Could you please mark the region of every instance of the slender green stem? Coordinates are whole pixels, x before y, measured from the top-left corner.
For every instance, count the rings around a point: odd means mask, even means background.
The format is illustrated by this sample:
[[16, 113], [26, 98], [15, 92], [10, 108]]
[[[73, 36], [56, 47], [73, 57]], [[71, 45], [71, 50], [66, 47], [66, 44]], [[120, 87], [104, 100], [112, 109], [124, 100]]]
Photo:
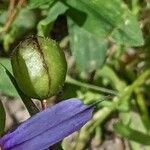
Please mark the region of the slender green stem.
[[92, 131], [99, 125], [111, 114], [116, 110], [118, 106], [122, 101], [123, 100], [128, 98], [126, 98], [127, 96], [129, 97], [136, 88], [141, 86], [146, 80], [150, 75], [150, 70], [146, 70], [148, 71], [143, 72], [132, 84], [128, 86], [117, 96], [113, 99], [112, 106], [108, 107], [105, 107], [96, 112], [93, 117], [91, 121], [85, 126], [84, 126], [80, 132], [79, 137], [77, 143], [77, 145], [75, 149], [82, 150], [84, 149], [85, 145], [88, 141], [90, 137], [90, 134], [94, 132]]
[[114, 98], [112, 104], [112, 106], [110, 107], [105, 107], [97, 112], [94, 116], [93, 118], [93, 122], [91, 126], [93, 128], [94, 128], [98, 125], [96, 124], [99, 124], [106, 118], [114, 111], [115, 111], [122, 101], [123, 100], [127, 100], [127, 97], [129, 97], [135, 89], [143, 84], [148, 76], [150, 76], [150, 70], [144, 72], [137, 78], [138, 79], [134, 81], [133, 84], [132, 84], [128, 86], [121, 92], [119, 96]]
[[66, 77], [66, 82], [71, 84], [75, 85], [89, 89], [101, 92], [114, 95], [117, 95], [117, 91], [116, 91], [109, 89], [105, 88], [90, 84], [81, 82], [82, 81], [78, 81], [74, 79], [69, 76]]
[[136, 95], [136, 99], [138, 107], [140, 112], [141, 120], [142, 120], [144, 125], [148, 132], [150, 132], [150, 117], [148, 112], [148, 108], [146, 106], [145, 102], [144, 97], [139, 88], [138, 87], [135, 91]]

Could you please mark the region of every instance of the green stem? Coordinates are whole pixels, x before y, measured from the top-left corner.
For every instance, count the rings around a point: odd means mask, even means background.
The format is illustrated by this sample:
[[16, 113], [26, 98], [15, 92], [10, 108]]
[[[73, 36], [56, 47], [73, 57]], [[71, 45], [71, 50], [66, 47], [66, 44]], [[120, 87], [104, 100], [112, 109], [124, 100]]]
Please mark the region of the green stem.
[[143, 84], [148, 76], [150, 76], [150, 70], [144, 72], [137, 78], [138, 79], [134, 81], [133, 84], [125, 88], [124, 91], [121, 92], [119, 96], [114, 98], [113, 102], [111, 107], [104, 107], [102, 110], [98, 111], [94, 116], [96, 117], [93, 117], [94, 119], [93, 123], [94, 122], [97, 120], [96, 124], [95, 124], [94, 126], [92, 122], [92, 128], [96, 128], [94, 127], [98, 125], [97, 124], [99, 124], [106, 118], [114, 111], [115, 111], [122, 101], [123, 100], [127, 100], [127, 97], [129, 97], [135, 89]]
[[147, 107], [146, 106], [143, 95], [138, 87], [135, 91], [136, 95], [136, 98], [137, 104], [139, 108], [141, 119], [142, 120], [144, 125], [148, 132], [150, 132], [150, 118]]
[[91, 134], [92, 134], [94, 129], [98, 126], [110, 115], [116, 110], [118, 106], [123, 100], [127, 100], [127, 96], [129, 97], [136, 88], [141, 86], [150, 75], [150, 70], [146, 70], [148, 71], [143, 72], [132, 84], [128, 86], [120, 93], [118, 97], [117, 96], [113, 99], [112, 106], [110, 107], [105, 107], [101, 109], [97, 112], [94, 115], [91, 121], [85, 126], [84, 127], [80, 132], [79, 138], [77, 142], [78, 142], [77, 146], [76, 147], [77, 150], [83, 150], [85, 146], [85, 145], [89, 139]]
[[89, 89], [101, 92], [114, 95], [117, 95], [117, 91], [112, 90], [105, 88], [90, 84], [81, 82], [82, 81], [78, 81], [74, 79], [69, 76], [66, 77], [66, 82], [71, 84], [75, 85]]
[[4, 107], [2, 102], [0, 98], [0, 138], [1, 136], [4, 132], [6, 119], [6, 115]]

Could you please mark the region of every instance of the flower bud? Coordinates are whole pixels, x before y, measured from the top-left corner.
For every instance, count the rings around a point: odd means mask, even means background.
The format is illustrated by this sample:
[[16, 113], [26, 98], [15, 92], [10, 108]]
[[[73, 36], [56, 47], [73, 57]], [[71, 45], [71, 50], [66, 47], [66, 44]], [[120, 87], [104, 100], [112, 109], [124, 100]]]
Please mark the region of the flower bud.
[[37, 37], [29, 37], [31, 38], [27, 38], [24, 42], [23, 40], [14, 51], [12, 55], [12, 59], [11, 60], [13, 72], [17, 83], [21, 90], [28, 96], [32, 98], [40, 99], [40, 100], [48, 98], [58, 93], [60, 89], [64, 83], [66, 75], [67, 67], [65, 56], [63, 52], [55, 41], [52, 40], [47, 38]]

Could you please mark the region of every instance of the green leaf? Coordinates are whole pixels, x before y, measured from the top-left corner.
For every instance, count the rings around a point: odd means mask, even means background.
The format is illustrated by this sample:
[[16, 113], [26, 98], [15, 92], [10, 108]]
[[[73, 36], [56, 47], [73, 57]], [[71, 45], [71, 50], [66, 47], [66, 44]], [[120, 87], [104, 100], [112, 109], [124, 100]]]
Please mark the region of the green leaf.
[[77, 63], [78, 68], [83, 71], [87, 72], [92, 71], [102, 66], [106, 57], [107, 43], [107, 41], [99, 39], [87, 31], [82, 28], [78, 27], [72, 20], [68, 18], [68, 22], [70, 39], [71, 50], [75, 59]]
[[110, 66], [106, 65], [104, 65], [101, 69], [97, 70], [96, 74], [95, 75], [95, 79], [96, 77], [98, 81], [99, 78], [106, 79], [107, 79], [109, 83], [113, 88], [114, 89], [116, 89], [118, 91], [122, 91], [126, 86], [124, 82], [125, 81], [122, 81], [118, 75], [116, 73]]
[[113, 125], [115, 132], [116, 132], [123, 137], [128, 139], [129, 140], [134, 141], [138, 143], [140, 143], [146, 145], [150, 145], [150, 135], [142, 133], [142, 132], [135, 130], [125, 125], [120, 122], [115, 124], [114, 123], [114, 127]]
[[18, 93], [26, 107], [30, 115], [32, 116], [39, 112], [39, 110], [36, 106], [32, 101], [31, 98], [30, 98], [23, 93], [20, 89], [15, 79], [9, 70], [2, 64], [1, 65], [5, 70], [5, 72], [11, 81]]
[[129, 18], [123, 22], [125, 23], [119, 26], [121, 27], [119, 27], [115, 30], [114, 31], [113, 33], [112, 31], [112, 35], [111, 35], [114, 40], [119, 44], [131, 46], [140, 46], [144, 44], [144, 39], [143, 41], [142, 33], [138, 25], [136, 18], [134, 16], [130, 16], [130, 15], [125, 18]]
[[[136, 112], [131, 110], [127, 112], [123, 112], [119, 113], [119, 118], [120, 118], [122, 123], [125, 124], [129, 124], [130, 126], [130, 128], [135, 129], [143, 133], [147, 133], [149, 132], [145, 127], [141, 119], [141, 117], [139, 113], [140, 112]], [[141, 144], [134, 141], [129, 141], [129, 144], [132, 150], [140, 150], [142, 145]], [[150, 149], [150, 145], [146, 146], [144, 144], [144, 150], [148, 150]]]
[[[100, 0], [77, 0], [79, 1], [71, 0], [66, 0], [67, 5], [70, 5], [72, 9], [69, 14], [76, 22], [76, 23], [84, 28], [99, 38], [103, 38], [107, 39], [111, 37], [115, 40], [116, 43], [131, 46], [138, 46], [143, 45], [144, 41], [143, 40], [142, 33], [138, 24], [136, 17], [132, 15], [132, 14], [124, 3], [120, 0], [108, 0], [104, 1]], [[82, 12], [79, 16], [81, 15], [83, 17], [82, 20], [77, 17], [75, 17], [79, 11]], [[74, 9], [74, 14], [73, 11]], [[84, 17], [84, 22], [83, 20]]]
[[86, 7], [86, 5], [82, 4], [80, 0], [76, 1], [72, 0], [68, 0], [67, 3], [69, 7], [70, 5], [70, 8], [68, 12], [68, 16], [72, 18], [77, 25], [83, 28], [93, 34], [99, 38], [103, 38], [101, 39], [107, 38], [108, 33], [111, 32], [111, 31], [113, 27], [109, 24], [105, 23], [103, 19], [99, 19], [99, 17], [97, 13], [95, 14], [91, 9]]
[[[0, 64], [0, 92], [4, 93], [5, 94], [11, 96], [15, 96], [13, 97], [18, 96], [18, 94], [16, 90], [10, 80], [8, 76], [6, 75], [5, 70]], [[10, 71], [11, 73], [12, 71], [11, 64], [9, 59], [5, 58], [0, 58], [0, 63], [7, 67]]]
[[0, 99], [0, 136], [4, 133], [5, 123], [6, 117], [5, 110], [1, 101]]
[[51, 30], [53, 23], [57, 18], [58, 16], [64, 13], [65, 13], [68, 8], [68, 7], [61, 2], [57, 1], [59, 2], [57, 2], [51, 7], [50, 7], [47, 15], [46, 18], [45, 18], [39, 22], [38, 27], [37, 25], [38, 31], [38, 35], [41, 36], [48, 36], [50, 30]]
[[27, 6], [31, 9], [39, 8], [40, 7], [44, 5], [50, 5], [57, 0], [29, 0], [29, 5]]
[[15, 79], [10, 72], [6, 69], [6, 72], [9, 77], [11, 81], [15, 87], [22, 100], [26, 107], [31, 116], [32, 116], [39, 112], [39, 110], [36, 106], [32, 101], [31, 98], [30, 98], [23, 93], [18, 86]]

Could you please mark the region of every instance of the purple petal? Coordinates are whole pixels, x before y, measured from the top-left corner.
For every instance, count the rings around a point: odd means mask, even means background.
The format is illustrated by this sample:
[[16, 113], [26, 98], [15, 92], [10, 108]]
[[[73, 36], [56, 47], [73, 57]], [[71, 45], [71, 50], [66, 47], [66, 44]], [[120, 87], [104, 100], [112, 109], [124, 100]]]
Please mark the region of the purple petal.
[[74, 132], [80, 129], [86, 122], [90, 120], [92, 116], [93, 108], [85, 105], [79, 100], [74, 98], [67, 100], [59, 103], [50, 108], [48, 108], [41, 112], [37, 114], [23, 123], [14, 131], [5, 135], [5, 136], [0, 139], [0, 144], [4, 149], [5, 150], [25, 150], [29, 149], [36, 150], [41, 150], [45, 149], [54, 144], [60, 141], [65, 137]]

